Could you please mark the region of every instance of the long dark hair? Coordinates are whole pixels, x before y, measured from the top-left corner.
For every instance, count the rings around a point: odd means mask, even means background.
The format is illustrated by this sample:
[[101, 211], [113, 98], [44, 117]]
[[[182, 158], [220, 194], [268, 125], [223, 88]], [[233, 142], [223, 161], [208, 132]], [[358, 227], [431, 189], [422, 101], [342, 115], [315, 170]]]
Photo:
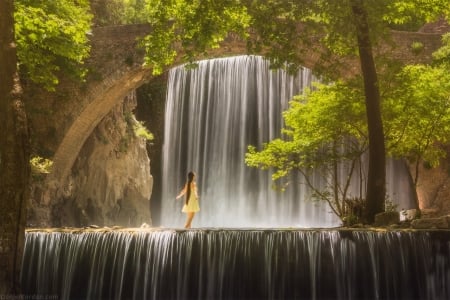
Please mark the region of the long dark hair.
[[190, 171], [188, 174], [187, 179], [187, 181], [186, 186], [187, 184], [186, 199], [185, 201], [186, 205], [187, 205], [189, 201], [191, 192], [191, 184], [193, 181], [195, 174], [194, 172]]

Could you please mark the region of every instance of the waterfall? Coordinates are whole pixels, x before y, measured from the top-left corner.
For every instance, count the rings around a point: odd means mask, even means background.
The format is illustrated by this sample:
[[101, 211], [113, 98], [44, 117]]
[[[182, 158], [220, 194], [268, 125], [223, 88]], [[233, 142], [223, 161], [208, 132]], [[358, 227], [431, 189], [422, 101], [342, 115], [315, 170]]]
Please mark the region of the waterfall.
[[155, 230], [133, 229], [111, 231], [103, 230], [46, 232], [40, 231], [28, 231], [26, 235], [21, 281], [24, 295], [44, 295], [57, 299], [218, 299], [306, 299], [310, 300], [415, 299], [450, 299], [450, 231], [426, 231], [310, 230], [235, 229], [231, 230]]
[[[188, 171], [196, 171], [201, 211], [196, 215], [193, 223], [194, 227], [331, 227], [341, 224], [325, 203], [313, 202], [310, 198], [310, 190], [304, 185], [295, 184], [300, 180], [292, 178], [292, 184], [283, 192], [274, 190], [270, 172], [253, 169], [246, 166], [244, 160], [248, 145], [260, 146], [264, 143], [280, 136], [283, 125], [282, 112], [288, 108], [288, 102], [295, 95], [300, 94], [316, 80], [309, 69], [301, 68], [296, 75], [290, 75], [282, 70], [270, 70], [269, 62], [258, 56], [239, 56], [235, 57], [199, 61], [196, 69], [187, 69], [183, 66], [173, 68], [169, 73], [165, 114], [165, 126], [162, 165], [161, 225], [165, 227], [181, 227], [184, 223], [184, 216], [181, 212], [182, 202], [174, 199], [185, 183]], [[406, 176], [397, 176], [398, 172], [387, 171], [395, 176], [388, 187], [388, 192], [396, 198], [410, 199], [409, 182], [398, 182]], [[354, 188], [356, 196], [362, 193], [357, 183]], [[401, 208], [411, 208], [406, 204], [402, 203]]]
[[338, 224], [333, 215], [329, 213], [324, 205], [304, 202], [305, 191], [298, 188], [287, 189], [284, 193], [273, 190], [270, 172], [256, 170], [245, 166], [244, 159], [248, 145], [260, 145], [279, 136], [283, 123], [281, 112], [288, 108], [288, 102], [294, 95], [302, 93], [303, 89], [310, 86], [314, 79], [310, 70], [303, 68], [294, 77], [281, 70], [270, 70], [268, 61], [253, 55], [200, 61], [196, 69], [186, 69], [182, 66], [172, 69], [169, 74], [166, 105], [163, 159], [162, 225], [168, 227], [178, 227], [184, 224], [184, 216], [180, 213], [182, 202], [175, 200], [175, 196], [184, 185], [187, 172], [191, 170], [197, 173], [197, 183], [200, 193], [201, 212], [194, 219], [194, 226], [217, 227], [246, 227], [289, 226], [306, 227]]

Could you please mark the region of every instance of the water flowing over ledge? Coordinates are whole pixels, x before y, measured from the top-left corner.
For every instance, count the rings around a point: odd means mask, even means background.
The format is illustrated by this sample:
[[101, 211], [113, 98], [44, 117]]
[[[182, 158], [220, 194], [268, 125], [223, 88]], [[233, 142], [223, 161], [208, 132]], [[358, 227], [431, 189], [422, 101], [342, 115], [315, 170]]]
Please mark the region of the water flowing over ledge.
[[425, 231], [412, 230], [322, 229], [232, 229], [206, 228], [190, 230], [153, 228], [142, 229], [138, 228], [110, 229], [40, 229], [27, 231], [21, 279], [25, 294], [56, 295], [62, 299], [312, 299], [450, 299], [450, 230]]

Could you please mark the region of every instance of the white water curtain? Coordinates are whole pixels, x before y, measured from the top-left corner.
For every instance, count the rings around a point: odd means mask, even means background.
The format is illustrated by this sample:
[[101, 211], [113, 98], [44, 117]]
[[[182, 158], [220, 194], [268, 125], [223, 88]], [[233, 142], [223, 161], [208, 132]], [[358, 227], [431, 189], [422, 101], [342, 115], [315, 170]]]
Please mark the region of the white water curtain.
[[[341, 225], [339, 221], [326, 204], [312, 201], [308, 187], [300, 184], [299, 178], [291, 178], [290, 184], [284, 192], [274, 190], [270, 172], [247, 167], [244, 160], [248, 145], [253, 145], [260, 148], [262, 144], [280, 136], [283, 123], [282, 112], [288, 108], [288, 102], [295, 94], [301, 94], [315, 79], [310, 69], [302, 68], [294, 77], [281, 70], [270, 70], [268, 61], [258, 56], [239, 56], [200, 61], [197, 68], [187, 69], [182, 66], [172, 69], [169, 74], [167, 91], [163, 153], [163, 175], [161, 225], [165, 227], [183, 227], [185, 216], [181, 212], [183, 201], [174, 199], [183, 186], [189, 171], [196, 171], [201, 211], [196, 215], [193, 223], [193, 227], [329, 227]], [[411, 208], [412, 191], [405, 166], [400, 161], [387, 160], [387, 190], [390, 200], [398, 205], [398, 210]], [[348, 197], [365, 195], [365, 185], [361, 185], [358, 178], [353, 178]], [[314, 176], [313, 181], [325, 187], [320, 176]], [[345, 165], [340, 168], [344, 179], [347, 175]], [[363, 173], [367, 173], [367, 162], [362, 165]]]
[[302, 67], [296, 76], [291, 76], [283, 70], [269, 70], [269, 62], [258, 56], [239, 56], [235, 57], [200, 61], [198, 68], [188, 70], [182, 66], [172, 69], [169, 74], [166, 105], [164, 142], [163, 151], [163, 184], [161, 225], [165, 227], [183, 227], [185, 215], [180, 212], [183, 201], [175, 200], [176, 195], [185, 183], [187, 172], [196, 171], [201, 210], [195, 217], [193, 227], [273, 227], [296, 226], [305, 227], [338, 225], [337, 220], [329, 211], [325, 205], [306, 200], [305, 187], [293, 185], [284, 192], [274, 191], [270, 173], [245, 166], [244, 159], [248, 144], [258, 146], [279, 136], [283, 125], [282, 112], [288, 108], [288, 102], [294, 95], [302, 93], [303, 89], [310, 86], [314, 79], [310, 70]]

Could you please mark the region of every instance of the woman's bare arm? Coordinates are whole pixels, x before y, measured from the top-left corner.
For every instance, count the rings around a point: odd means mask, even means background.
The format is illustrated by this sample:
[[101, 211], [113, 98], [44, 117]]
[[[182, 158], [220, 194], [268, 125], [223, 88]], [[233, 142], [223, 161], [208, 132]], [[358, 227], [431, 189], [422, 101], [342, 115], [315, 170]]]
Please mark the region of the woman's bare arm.
[[182, 197], [186, 192], [187, 190], [187, 186], [185, 185], [183, 189], [181, 191], [176, 197], [176, 199], [178, 199]]

